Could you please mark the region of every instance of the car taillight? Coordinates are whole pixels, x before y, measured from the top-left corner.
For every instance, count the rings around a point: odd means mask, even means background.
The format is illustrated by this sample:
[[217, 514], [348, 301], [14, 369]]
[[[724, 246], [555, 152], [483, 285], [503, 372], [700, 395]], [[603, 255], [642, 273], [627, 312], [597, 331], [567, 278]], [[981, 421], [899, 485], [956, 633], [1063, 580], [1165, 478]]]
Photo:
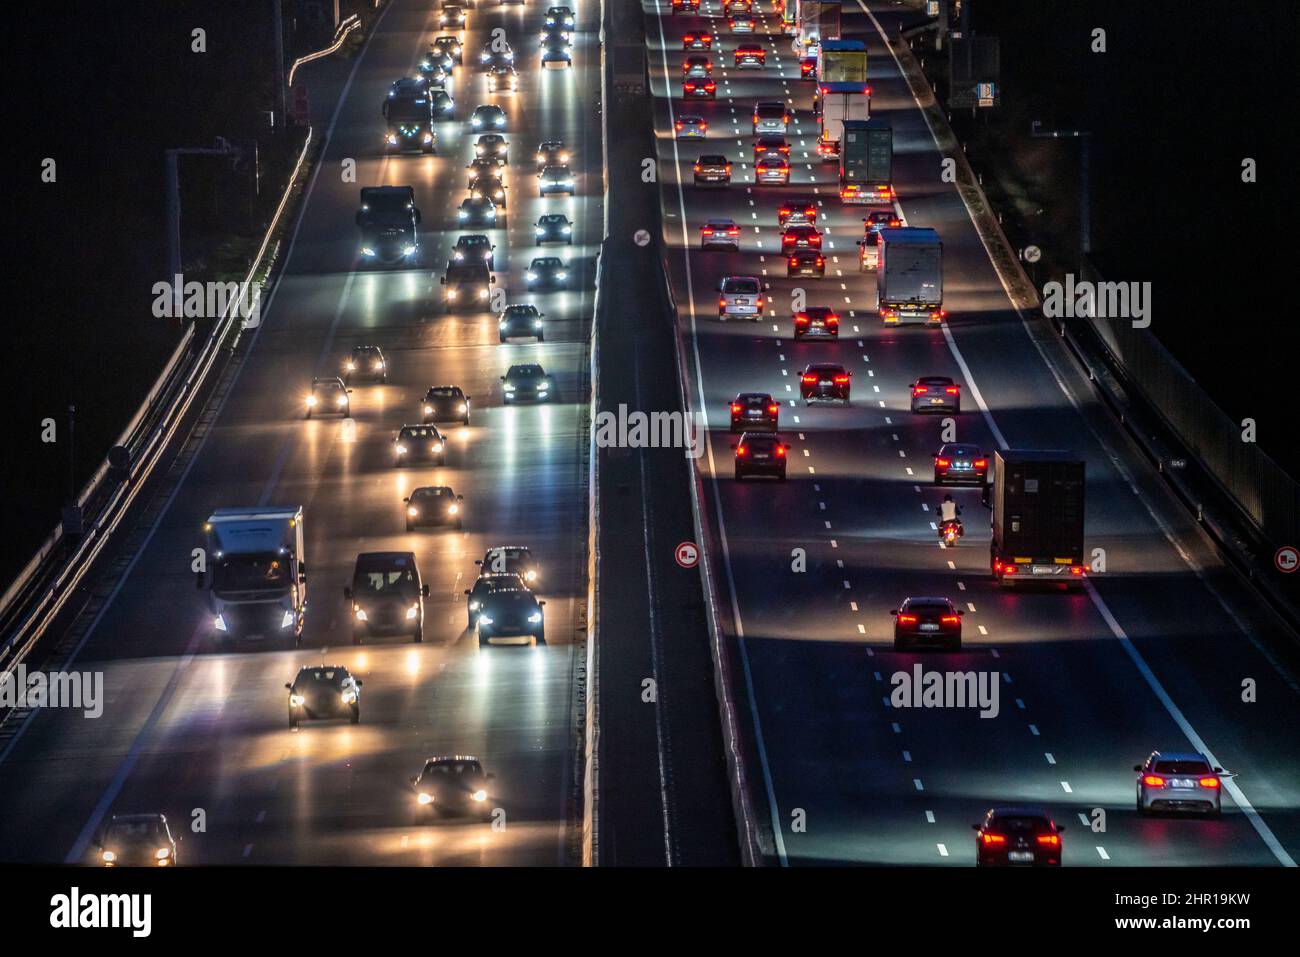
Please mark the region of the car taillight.
[[1145, 775], [1142, 780], [1143, 784], [1150, 787], [1163, 787], [1165, 784], [1165, 779], [1157, 775]]
[[937, 458], [935, 463], [936, 467], [941, 468], [949, 468], [951, 463], [949, 459], [941, 458]]
[[1018, 567], [1011, 564], [1006, 564], [1001, 566], [1001, 572], [1005, 575], [1013, 575], [1018, 573]]
[[913, 386], [913, 394], [916, 395], [924, 394], [928, 392], [928, 387], [924, 386]]
[[737, 457], [743, 457], [747, 454], [748, 450], [744, 445], [739, 445], [736, 450]]
[[772, 415], [776, 415], [778, 412], [778, 407], [775, 403], [768, 406], [768, 414]]
[[699, 172], [701, 169], [701, 164], [697, 163], [695, 163], [693, 168], [695, 172]]
[[710, 82], [705, 84], [705, 89], [711, 92], [716, 89], [716, 83]]
[[1056, 834], [1042, 834], [1037, 836], [1037, 842], [1041, 845], [1052, 847], [1060, 847], [1060, 837]]
[[803, 375], [801, 382], [811, 384], [818, 382], [818, 376], [809, 374], [811, 375]]
[[950, 386], [945, 388], [945, 392], [948, 394], [957, 394], [960, 389], [956, 386]]
[[753, 124], [757, 124], [759, 118], [757, 113], [755, 113], [752, 117], [752, 122]]
[[738, 236], [740, 231], [738, 226], [728, 227], [728, 236]]
[[764, 303], [764, 298], [760, 295], [757, 300], [756, 305], [759, 310], [763, 309]]
[[1208, 788], [1218, 788], [1220, 785], [1220, 780], [1216, 777], [1201, 777], [1199, 781], [1200, 786]]
[[798, 267], [798, 256], [790, 256], [788, 264], [791, 267]]
[[987, 460], [982, 458], [974, 460], [973, 467], [976, 469], [987, 469]]
[[702, 229], [702, 234], [705, 236], [711, 236], [714, 234], [714, 230], [712, 228], [706, 227]]
[[730, 175], [732, 171], [732, 165], [729, 161], [726, 165], [725, 170], [728, 175]]
[[1072, 576], [1082, 576], [1084, 572], [1083, 566], [1071, 566], [1070, 572]]
[[942, 624], [955, 625], [959, 623], [959, 617], [955, 615], [947, 615], [943, 616], [942, 615], [940, 620]]
[[683, 127], [683, 123], [679, 121], [675, 123], [675, 128], [680, 131]]
[[808, 325], [810, 321], [809, 317], [803, 315], [795, 316], [795, 325]]
[[730, 407], [732, 414], [737, 414], [741, 412], [741, 405], [738, 403], [732, 403]]
[[1003, 835], [981, 832], [980, 837], [982, 842], [985, 846], [1005, 844], [1007, 838]]
[[900, 614], [896, 617], [899, 624], [915, 624], [917, 621], [917, 616], [906, 614]]
[[836, 384], [847, 384], [850, 378], [846, 375], [842, 375], [840, 376], [834, 376], [832, 381]]
[[824, 266], [824, 258], [819, 255], [816, 260], [816, 264], [819, 268]]
[[839, 322], [839, 316], [828, 316], [825, 321], [828, 326], [837, 326]]
[[724, 297], [720, 297], [718, 303], [720, 309], [724, 309], [727, 304], [727, 300]]
[[775, 448], [775, 455], [778, 457], [784, 457], [786, 453], [786, 449], [784, 445], [777, 445]]

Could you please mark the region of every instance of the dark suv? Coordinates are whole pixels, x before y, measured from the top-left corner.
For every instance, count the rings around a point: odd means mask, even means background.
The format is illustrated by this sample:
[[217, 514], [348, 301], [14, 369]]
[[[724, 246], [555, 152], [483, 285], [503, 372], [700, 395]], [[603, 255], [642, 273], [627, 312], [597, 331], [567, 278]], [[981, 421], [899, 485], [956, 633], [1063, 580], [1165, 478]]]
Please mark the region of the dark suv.
[[485, 595], [478, 611], [477, 625], [479, 647], [487, 646], [491, 640], [499, 638], [531, 637], [538, 645], [545, 644], [545, 629], [543, 607], [546, 603], [537, 599], [531, 591], [501, 590]]
[[354, 644], [361, 644], [364, 637], [380, 635], [412, 635], [415, 642], [421, 642], [423, 637], [423, 598], [429, 594], [427, 585], [422, 584], [414, 552], [370, 552], [357, 555], [352, 585], [344, 588], [344, 597], [350, 604]]
[[339, 665], [303, 666], [292, 683], [286, 683], [285, 687], [288, 691], [288, 723], [291, 728], [297, 728], [300, 721], [347, 717], [353, 725], [359, 722], [359, 696], [362, 682], [351, 675], [346, 667]]
[[734, 433], [765, 429], [775, 432], [778, 428], [779, 406], [769, 393], [740, 393], [730, 403], [730, 431]]
[[781, 481], [786, 481], [788, 454], [790, 447], [781, 441], [779, 434], [746, 432], [733, 447], [735, 455], [734, 476], [737, 482], [756, 475], [775, 477]]
[[472, 589], [465, 589], [463, 593], [467, 596], [467, 628], [472, 629], [477, 625], [478, 615], [485, 599], [490, 595], [499, 591], [512, 590], [529, 590], [519, 575], [512, 573], [482, 575], [476, 580]]
[[468, 425], [470, 421], [470, 399], [459, 386], [451, 385], [431, 386], [424, 398], [422, 409], [423, 422], [426, 424], [435, 422], [458, 421], [463, 425]]
[[919, 645], [931, 645], [940, 646], [950, 651], [959, 651], [961, 647], [961, 613], [947, 597], [918, 597], [905, 599], [900, 608], [890, 612], [894, 619], [894, 650], [903, 651]]
[[344, 365], [344, 381], [349, 384], [355, 379], [363, 379], [368, 381], [386, 383], [387, 379], [386, 361], [379, 347], [372, 345], [359, 345], [353, 347], [349, 356]]

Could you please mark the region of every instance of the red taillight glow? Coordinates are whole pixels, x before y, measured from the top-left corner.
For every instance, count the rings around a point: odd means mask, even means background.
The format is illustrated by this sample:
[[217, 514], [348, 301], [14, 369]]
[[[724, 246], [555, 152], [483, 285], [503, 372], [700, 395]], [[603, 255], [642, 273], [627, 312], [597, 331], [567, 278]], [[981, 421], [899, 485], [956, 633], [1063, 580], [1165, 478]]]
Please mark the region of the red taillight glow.
[[732, 414], [739, 414], [741, 411], [741, 405], [738, 403], [731, 403], [730, 409]]
[[775, 453], [777, 457], [784, 457], [786, 454], [786, 447], [783, 445], [777, 445], [775, 448]]
[[740, 231], [738, 226], [729, 227], [727, 231], [729, 236], [739, 236]]
[[775, 404], [770, 404], [768, 407], [768, 414], [772, 415], [776, 415], [778, 412], [778, 406]]
[[982, 842], [985, 846], [1005, 844], [1007, 838], [1003, 835], [981, 832], [980, 837]]
[[1071, 566], [1070, 572], [1072, 576], [1082, 576], [1084, 571], [1083, 566]]
[[1018, 569], [1017, 566], [1010, 564], [1005, 564], [1001, 566], [1001, 571], [1003, 575], [1013, 575], [1018, 573]]
[[973, 465], [975, 469], [987, 469], [987, 460], [982, 458], [974, 460]]
[[1208, 788], [1218, 788], [1220, 785], [1220, 780], [1216, 777], [1201, 777], [1199, 781], [1200, 786]]
[[1060, 837], [1056, 834], [1043, 834], [1037, 836], [1037, 842], [1041, 845], [1052, 847], [1060, 847]]
[[813, 384], [818, 381], [818, 377], [815, 375], [808, 374], [810, 375], [803, 375], [801, 381], [804, 383], [809, 384]]
[[747, 455], [748, 450], [744, 445], [739, 445], [736, 450], [737, 457], [743, 457]]
[[725, 297], [720, 298], [718, 304], [720, 309], [724, 309], [727, 304]]
[[707, 237], [714, 235], [714, 229], [710, 227], [703, 227], [702, 230], [702, 234]]
[[949, 468], [951, 464], [950, 460], [943, 458], [937, 458], [935, 463], [937, 468]]
[[916, 395], [924, 394], [928, 392], [928, 386], [913, 386], [913, 394]]
[[955, 615], [947, 615], [943, 616], [942, 615], [940, 620], [942, 624], [955, 625], [959, 623], [959, 617]]
[[850, 378], [846, 375], [839, 375], [833, 377], [833, 382], [838, 385], [847, 384]]
[[917, 616], [908, 614], [900, 614], [896, 617], [899, 624], [915, 624], [917, 621]]
[[1142, 782], [1145, 786], [1154, 787], [1165, 787], [1165, 779], [1157, 775], [1147, 775], [1142, 778]]
[[958, 386], [950, 386], [945, 388], [945, 392], [948, 394], [958, 394], [959, 390]]
[[839, 322], [839, 317], [834, 315], [827, 317], [825, 321], [827, 325], [832, 326], [837, 326]]
[[695, 163], [693, 168], [695, 172], [699, 172], [701, 170], [701, 166], [698, 162], [696, 163]]

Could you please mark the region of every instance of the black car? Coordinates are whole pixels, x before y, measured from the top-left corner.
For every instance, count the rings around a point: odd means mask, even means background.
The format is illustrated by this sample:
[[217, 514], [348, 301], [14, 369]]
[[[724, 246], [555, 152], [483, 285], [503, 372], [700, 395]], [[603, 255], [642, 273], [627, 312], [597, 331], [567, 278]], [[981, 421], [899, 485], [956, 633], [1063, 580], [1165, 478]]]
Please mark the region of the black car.
[[358, 554], [351, 586], [344, 587], [344, 596], [350, 605], [354, 644], [361, 644], [364, 637], [380, 635], [411, 635], [415, 642], [422, 642], [423, 600], [429, 593], [428, 586], [422, 584], [414, 552], [371, 552]]
[[832, 307], [809, 307], [794, 315], [794, 335], [796, 340], [810, 337], [820, 337], [838, 339], [840, 316]]
[[467, 166], [467, 188], [472, 189], [479, 178], [485, 176], [500, 178], [506, 166], [499, 157], [484, 155], [475, 157]]
[[769, 393], [740, 393], [730, 402], [730, 429], [731, 433], [742, 432], [751, 432], [760, 430], [778, 431], [779, 405]]
[[498, 325], [500, 343], [506, 343], [509, 338], [522, 337], [533, 337], [538, 342], [544, 341], [544, 329], [543, 322], [545, 314], [539, 311], [534, 304], [512, 304], [507, 306], [499, 318]]
[[699, 157], [693, 165], [693, 183], [698, 184], [712, 184], [725, 185], [730, 183], [731, 177], [732, 165], [723, 154], [707, 154]]
[[934, 455], [934, 484], [968, 484], [985, 485], [987, 478], [988, 460], [980, 446], [967, 443], [944, 443]]
[[484, 133], [479, 136], [475, 144], [475, 159], [489, 160], [494, 162], [499, 166], [508, 166], [508, 143], [504, 136], [498, 133]]
[[994, 808], [988, 811], [982, 824], [971, 824], [976, 833], [976, 866], [1060, 866], [1062, 854], [1061, 833], [1067, 828], [1056, 824], [1046, 810], [1040, 807], [1021, 806]]
[[528, 289], [551, 288], [565, 288], [569, 276], [567, 264], [558, 257], [536, 257], [532, 261], [526, 274], [526, 284]]
[[305, 417], [310, 419], [313, 415], [328, 414], [338, 414], [346, 418], [350, 416], [350, 391], [340, 377], [317, 377], [312, 380], [311, 389], [305, 401]]
[[479, 612], [485, 597], [497, 591], [510, 590], [529, 590], [519, 574], [494, 574], [482, 575], [476, 580], [472, 589], [465, 589], [464, 593], [467, 597], [467, 628], [472, 629], [476, 626]]
[[437, 36], [430, 46], [431, 52], [444, 56], [450, 56], [455, 64], [460, 65], [463, 61], [463, 47], [459, 39], [452, 35]]
[[450, 525], [457, 529], [462, 528], [462, 508], [463, 496], [455, 494], [452, 488], [447, 486], [426, 486], [417, 488], [403, 502], [406, 507], [406, 531], [410, 532], [416, 528], [438, 525]]
[[572, 239], [573, 225], [563, 213], [543, 214], [538, 220], [535, 227], [535, 244], [540, 246], [545, 243], [563, 243], [567, 245], [572, 245]]
[[479, 69], [485, 72], [500, 66], [508, 66], [513, 64], [515, 56], [508, 43], [501, 44], [499, 48], [495, 40], [490, 40], [484, 46], [480, 54], [478, 63]]
[[538, 175], [539, 197], [545, 197], [556, 193], [573, 196], [575, 189], [575, 180], [571, 169], [566, 165], [547, 165]]
[[420, 774], [409, 779], [416, 796], [417, 815], [424, 820], [443, 815], [476, 816], [490, 820], [492, 809], [488, 787], [495, 775], [484, 772], [481, 762], [476, 757], [456, 755], [428, 758]]
[[498, 218], [498, 214], [496, 205], [491, 198], [470, 196], [463, 200], [457, 212], [458, 224], [462, 226], [478, 228], [492, 228], [496, 226]]
[[482, 104], [475, 107], [470, 117], [471, 128], [476, 132], [502, 131], [506, 129], [507, 123], [507, 115], [502, 107], [492, 104]]
[[343, 665], [326, 665], [303, 667], [298, 673], [294, 681], [285, 685], [288, 692], [288, 718], [290, 728], [297, 728], [302, 720], [318, 720], [347, 717], [353, 725], [360, 722], [359, 695], [363, 682], [354, 678]]
[[368, 381], [386, 383], [387, 379], [387, 368], [384, 356], [380, 348], [374, 345], [357, 345], [352, 348], [349, 358], [344, 363], [344, 380], [349, 384], [355, 379], [363, 379]]
[[894, 620], [894, 651], [905, 651], [917, 646], [940, 646], [949, 651], [959, 651], [961, 647], [961, 618], [963, 613], [946, 597], [918, 597], [905, 599], [900, 608], [890, 612]]
[[503, 384], [503, 398], [505, 405], [518, 401], [549, 401], [552, 396], [552, 386], [551, 379], [540, 364], [519, 364], [510, 366], [505, 376], [500, 377]]
[[471, 400], [459, 386], [451, 385], [431, 386], [424, 397], [422, 408], [423, 423], [458, 421], [463, 425], [468, 425], [470, 421], [470, 410]]
[[481, 174], [473, 178], [469, 187], [470, 197], [486, 199], [494, 203], [501, 211], [506, 207], [507, 188], [498, 170], [488, 174]]
[[540, 143], [537, 150], [535, 159], [538, 173], [548, 165], [568, 165], [571, 161], [571, 153], [562, 140], [548, 140]]
[[471, 262], [478, 260], [484, 262], [489, 270], [495, 269], [495, 261], [494, 254], [495, 246], [485, 234], [461, 234], [452, 250], [452, 262], [459, 264]]
[[454, 120], [455, 104], [451, 95], [444, 89], [432, 89], [429, 94], [431, 106], [435, 121], [444, 122]]
[[94, 844], [99, 863], [107, 867], [137, 866], [148, 867], [177, 866], [177, 839], [173, 837], [164, 814], [159, 813], [113, 815]]
[[518, 574], [529, 588], [534, 588], [540, 579], [541, 567], [532, 555], [531, 550], [525, 546], [510, 546], [502, 545], [489, 548], [482, 559], [474, 563], [480, 568], [480, 577], [499, 574]]
[[787, 278], [796, 277], [804, 277], [823, 278], [825, 274], [825, 259], [820, 250], [809, 248], [796, 248], [790, 252], [786, 259], [787, 269]]
[[531, 591], [511, 590], [501, 590], [485, 595], [478, 612], [477, 625], [479, 647], [485, 647], [494, 639], [532, 637], [538, 645], [545, 643], [544, 607], [547, 602], [538, 600]]
[[786, 481], [789, 445], [783, 443], [779, 435], [774, 432], [745, 432], [737, 443], [733, 444], [734, 454], [734, 477], [737, 482], [756, 475], [775, 477], [781, 481]]
[[850, 400], [851, 374], [842, 365], [826, 363], [816, 363], [806, 366], [800, 373], [800, 396], [807, 404], [815, 400], [834, 400], [848, 404]]
[[394, 464], [398, 466], [406, 465], [416, 461], [431, 461], [440, 466], [446, 464], [446, 446], [444, 438], [433, 424], [406, 424], [401, 427], [394, 439], [393, 447]]

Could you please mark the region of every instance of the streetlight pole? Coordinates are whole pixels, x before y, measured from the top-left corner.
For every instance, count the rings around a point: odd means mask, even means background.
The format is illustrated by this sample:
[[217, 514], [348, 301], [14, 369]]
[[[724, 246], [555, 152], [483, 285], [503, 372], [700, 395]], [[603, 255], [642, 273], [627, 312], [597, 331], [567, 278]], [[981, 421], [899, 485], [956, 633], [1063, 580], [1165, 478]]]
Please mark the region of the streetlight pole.
[[1030, 134], [1033, 138], [1076, 139], [1080, 142], [1080, 236], [1081, 256], [1085, 261], [1091, 252], [1091, 217], [1090, 152], [1091, 132], [1084, 130], [1043, 130], [1041, 120], [1032, 120]]

